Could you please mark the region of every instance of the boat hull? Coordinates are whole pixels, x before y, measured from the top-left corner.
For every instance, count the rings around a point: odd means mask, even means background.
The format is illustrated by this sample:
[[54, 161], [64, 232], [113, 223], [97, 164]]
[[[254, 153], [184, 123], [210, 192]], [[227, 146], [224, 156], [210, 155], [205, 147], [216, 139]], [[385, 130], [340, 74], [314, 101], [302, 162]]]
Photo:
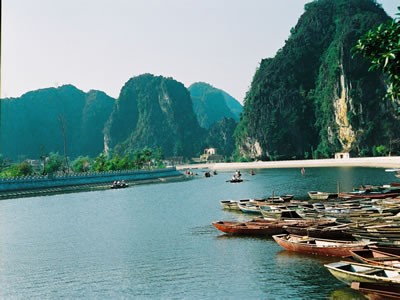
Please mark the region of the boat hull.
[[325, 200], [329, 198], [329, 193], [315, 191], [312, 191], [308, 192], [308, 194], [310, 198], [310, 199], [315, 200]]
[[360, 249], [358, 250], [352, 250], [350, 255], [354, 258], [353, 259], [361, 263], [364, 263], [373, 265], [391, 267], [396, 268], [400, 268], [400, 256], [395, 255], [376, 250], [370, 249]]
[[251, 222], [234, 222], [222, 221], [212, 222], [212, 225], [219, 230], [225, 233], [236, 235], [246, 235], [269, 236], [285, 232], [285, 229], [283, 227], [286, 223]]
[[398, 270], [391, 268], [385, 268], [363, 264], [354, 263], [343, 261], [338, 262], [324, 265], [333, 276], [345, 284], [350, 286], [352, 282], [361, 282], [383, 284], [388, 284], [400, 286], [400, 275]]
[[316, 228], [304, 228], [298, 227], [292, 226], [294, 227], [287, 227], [286, 230], [288, 233], [296, 235], [307, 236], [316, 238], [329, 239], [347, 240], [350, 241], [355, 240], [352, 235], [352, 234], [344, 230], [336, 229], [325, 229], [327, 230]]
[[329, 240], [317, 239], [306, 237], [297, 236], [289, 235], [274, 235], [273, 237], [276, 242], [282, 247], [287, 250], [306, 254], [310, 254], [328, 256], [332, 256], [345, 257], [351, 255], [349, 250], [356, 249], [360, 249], [365, 247], [367, 243], [354, 242], [350, 241], [341, 241]]

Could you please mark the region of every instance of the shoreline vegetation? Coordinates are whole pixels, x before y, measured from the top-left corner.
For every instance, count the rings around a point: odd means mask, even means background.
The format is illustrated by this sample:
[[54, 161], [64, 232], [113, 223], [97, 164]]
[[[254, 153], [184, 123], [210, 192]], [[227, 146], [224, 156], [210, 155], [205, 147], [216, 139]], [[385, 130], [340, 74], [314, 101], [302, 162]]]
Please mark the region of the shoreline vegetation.
[[248, 169], [289, 168], [299, 168], [326, 167], [364, 167], [387, 168], [400, 168], [400, 156], [389, 156], [387, 157], [371, 157], [355, 158], [333, 159], [320, 159], [298, 160], [274, 161], [237, 162], [225, 163], [208, 163], [198, 164], [178, 165], [176, 166], [177, 170], [193, 169], [198, 168], [206, 168], [214, 170], [225, 170]]

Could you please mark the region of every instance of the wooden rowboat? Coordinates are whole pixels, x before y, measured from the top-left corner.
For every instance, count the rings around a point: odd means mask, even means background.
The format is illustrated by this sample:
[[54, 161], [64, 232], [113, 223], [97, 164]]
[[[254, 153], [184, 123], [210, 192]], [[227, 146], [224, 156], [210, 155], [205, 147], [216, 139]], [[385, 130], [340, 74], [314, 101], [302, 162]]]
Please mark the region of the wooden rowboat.
[[336, 240], [349, 240], [347, 241], [355, 240], [351, 233], [348, 230], [348, 224], [342, 224], [338, 225], [337, 223], [331, 222], [327, 224], [320, 223], [315, 226], [305, 227], [301, 227], [296, 225], [286, 227], [286, 231], [291, 234], [303, 236], [307, 236], [317, 238]]
[[365, 282], [381, 284], [389, 284], [395, 286], [400, 286], [400, 270], [392, 268], [375, 266], [345, 261], [336, 262], [324, 265], [334, 277], [346, 284], [350, 286], [352, 282]]
[[316, 191], [309, 191], [308, 194], [310, 198], [310, 199], [315, 200], [325, 200], [329, 198], [330, 194], [331, 193]]
[[400, 247], [392, 246], [374, 245], [369, 245], [368, 248], [380, 251], [387, 253], [393, 254], [395, 255], [400, 256]]
[[275, 220], [282, 219], [302, 219], [302, 217], [294, 210], [287, 207], [282, 206], [268, 205], [261, 205], [263, 206], [259, 206], [259, 209], [264, 218], [267, 219]]
[[374, 265], [392, 267], [396, 268], [400, 268], [400, 256], [395, 255], [372, 249], [356, 249], [350, 251], [351, 255], [353, 259], [361, 263], [364, 263]]
[[350, 256], [350, 250], [355, 249], [361, 249], [367, 246], [370, 242], [350, 241], [332, 240], [326, 239], [322, 239], [314, 238], [306, 236], [300, 236], [289, 234], [283, 234], [279, 235], [274, 235], [273, 238], [279, 245], [287, 250], [302, 253], [321, 255], [328, 256], [336, 256], [343, 257]]
[[220, 203], [223, 209], [229, 210], [233, 210], [240, 211], [240, 208], [238, 207], [238, 203], [246, 203], [251, 201], [251, 199], [242, 199], [240, 200], [221, 200]]
[[261, 215], [261, 212], [258, 204], [252, 203], [248, 202], [250, 203], [238, 203], [238, 206], [240, 210], [244, 213], [254, 214], [258, 214]]
[[240, 222], [221, 221], [217, 221], [212, 223], [213, 226], [219, 230], [225, 233], [239, 235], [248, 235], [269, 236], [285, 232], [284, 226], [288, 224], [287, 222], [258, 221]]

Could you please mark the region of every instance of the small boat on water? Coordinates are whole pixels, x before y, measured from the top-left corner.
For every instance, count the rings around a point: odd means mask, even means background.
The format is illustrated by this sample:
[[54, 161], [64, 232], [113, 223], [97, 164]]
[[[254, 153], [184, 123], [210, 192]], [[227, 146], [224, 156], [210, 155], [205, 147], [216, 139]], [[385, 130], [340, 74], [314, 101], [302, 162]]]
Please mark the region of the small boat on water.
[[355, 249], [361, 249], [365, 247], [369, 244], [368, 242], [350, 241], [334, 240], [314, 238], [306, 236], [300, 236], [289, 234], [282, 234], [280, 235], [274, 235], [273, 238], [280, 246], [287, 250], [301, 253], [321, 255], [328, 256], [333, 256], [346, 257], [350, 255], [350, 250]]
[[244, 203], [252, 201], [252, 199], [242, 199], [240, 200], [221, 200], [220, 202], [223, 209], [229, 210], [233, 210], [240, 211], [240, 207], [239, 209], [238, 203]]
[[383, 300], [400, 299], [400, 286], [387, 284], [379, 284], [367, 282], [351, 282], [351, 288], [358, 291], [364, 295], [369, 299], [378, 300]]
[[266, 220], [262, 218], [256, 218], [249, 221], [244, 222], [232, 221], [217, 221], [212, 223], [213, 226], [219, 230], [225, 233], [239, 235], [254, 235], [269, 236], [274, 235], [281, 234], [286, 232], [286, 226], [293, 226], [297, 225], [302, 226], [310, 226], [322, 221], [318, 220]]
[[[247, 199], [233, 200], [221, 200], [220, 203], [223, 209], [240, 211], [241, 210], [238, 205], [239, 203], [244, 204], [254, 205], [258, 206], [271, 204], [270, 205], [276, 204], [274, 201], [269, 198], [245, 198]], [[284, 202], [281, 199], [279, 203], [280, 203]]]
[[337, 197], [338, 194], [332, 193], [323, 192], [319, 191], [309, 191], [308, 194], [310, 198], [310, 199], [315, 200], [327, 200], [328, 198], [332, 198]]
[[354, 282], [366, 282], [380, 284], [389, 284], [395, 286], [400, 286], [400, 270], [392, 268], [384, 267], [374, 266], [367, 264], [356, 263], [347, 261], [341, 261], [323, 265], [329, 270], [332, 275], [342, 282], [350, 286]]
[[219, 230], [225, 233], [237, 235], [246, 235], [269, 236], [285, 232], [284, 226], [288, 224], [287, 222], [279, 222], [267, 221], [253, 220], [255, 221], [241, 222], [221, 221], [213, 222], [212, 225]]
[[117, 189], [124, 188], [128, 187], [128, 184], [123, 180], [121, 181], [114, 181], [111, 186], [111, 189]]
[[259, 209], [264, 218], [267, 219], [277, 220], [280, 219], [302, 219], [302, 217], [294, 210], [284, 206], [266, 205], [261, 205], [263, 206], [259, 206]]
[[243, 179], [239, 178], [233, 178], [229, 180], [227, 180], [227, 182], [234, 183], [239, 183], [243, 182]]
[[257, 214], [261, 214], [260, 207], [259, 205], [251, 202], [246, 202], [248, 203], [239, 203], [237, 204], [240, 210], [244, 213]]
[[285, 201], [289, 201], [293, 199], [294, 197], [294, 195], [292, 194], [285, 194], [278, 196]]
[[350, 241], [355, 239], [352, 235], [348, 230], [348, 224], [339, 224], [333, 221], [327, 222], [308, 227], [290, 226], [286, 227], [286, 231], [291, 234], [303, 236], [307, 236], [317, 238], [336, 240], [348, 240]]
[[238, 169], [229, 181], [228, 179], [227, 182], [235, 183], [239, 183], [243, 181], [244, 180], [240, 177], [242, 176], [240, 171]]
[[368, 248], [370, 249], [377, 250], [383, 252], [400, 256], [400, 247], [398, 246], [388, 246], [373, 244], [375, 245], [369, 245]]
[[290, 194], [282, 194], [284, 195], [277, 196], [273, 195], [266, 198], [268, 201], [277, 202], [287, 202], [293, 199], [294, 197], [294, 195]]
[[400, 268], [400, 256], [372, 249], [356, 249], [350, 251], [352, 258], [357, 261], [363, 263], [374, 265], [390, 267], [396, 268]]

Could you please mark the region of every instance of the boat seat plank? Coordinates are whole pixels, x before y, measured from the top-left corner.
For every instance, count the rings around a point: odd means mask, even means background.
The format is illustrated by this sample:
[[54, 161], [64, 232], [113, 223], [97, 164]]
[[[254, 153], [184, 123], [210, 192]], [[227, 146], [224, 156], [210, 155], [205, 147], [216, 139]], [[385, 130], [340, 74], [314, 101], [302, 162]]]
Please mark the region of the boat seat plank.
[[398, 259], [391, 257], [377, 257], [375, 258], [370, 258], [370, 260], [375, 261], [399, 261], [400, 263], [400, 258]]
[[361, 274], [371, 275], [380, 271], [379, 269], [369, 269], [367, 270], [360, 270], [356, 272], [359, 273], [363, 273]]

